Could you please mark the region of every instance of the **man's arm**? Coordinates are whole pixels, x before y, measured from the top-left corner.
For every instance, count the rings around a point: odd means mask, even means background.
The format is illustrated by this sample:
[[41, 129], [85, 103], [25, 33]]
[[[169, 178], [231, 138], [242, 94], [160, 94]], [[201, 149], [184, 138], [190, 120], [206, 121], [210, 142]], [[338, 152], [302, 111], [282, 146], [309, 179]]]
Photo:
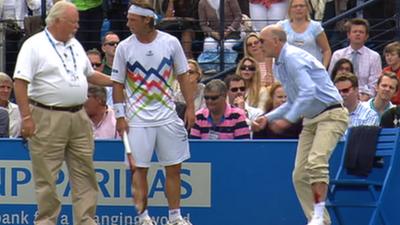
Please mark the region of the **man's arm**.
[[194, 94], [196, 89], [197, 91], [197, 87], [195, 83], [190, 82], [189, 77], [187, 73], [176, 76], [179, 83], [182, 94], [186, 103], [185, 120], [186, 127], [188, 130], [193, 127], [193, 126], [195, 122], [195, 115], [194, 98]]
[[123, 138], [123, 133], [129, 131], [128, 126], [128, 124], [125, 118], [125, 107], [124, 88], [124, 84], [119, 83], [114, 81], [113, 84], [113, 89], [112, 93], [114, 105], [114, 110], [117, 122], [116, 124], [116, 128], [121, 138], [122, 136]]
[[87, 78], [88, 82], [89, 82], [96, 85], [103, 86], [111, 86], [113, 85], [113, 81], [112, 83], [110, 76], [108, 76], [100, 72], [96, 71], [94, 71], [94, 73], [90, 76]]
[[17, 104], [18, 104], [22, 122], [21, 127], [21, 134], [24, 138], [28, 138], [32, 136], [34, 134], [35, 128], [35, 124], [33, 120], [31, 115], [31, 111], [29, 105], [29, 101], [27, 93], [28, 82], [24, 80], [16, 78], [14, 83], [14, 87], [16, 100]]

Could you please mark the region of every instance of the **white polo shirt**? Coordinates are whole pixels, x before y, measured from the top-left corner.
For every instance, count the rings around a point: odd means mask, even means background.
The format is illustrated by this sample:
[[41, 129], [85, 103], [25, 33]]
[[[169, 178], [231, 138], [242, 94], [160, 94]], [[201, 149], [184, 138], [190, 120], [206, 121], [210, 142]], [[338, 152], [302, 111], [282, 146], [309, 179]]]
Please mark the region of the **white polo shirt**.
[[91, 76], [94, 72], [89, 60], [81, 44], [74, 38], [65, 43], [55, 40], [53, 36], [46, 30], [39, 33], [26, 40], [21, 49], [18, 56], [14, 74], [14, 78], [25, 80], [29, 82], [28, 89], [28, 94], [29, 98], [46, 105], [66, 107], [82, 104], [86, 101], [88, 88], [87, 77]]

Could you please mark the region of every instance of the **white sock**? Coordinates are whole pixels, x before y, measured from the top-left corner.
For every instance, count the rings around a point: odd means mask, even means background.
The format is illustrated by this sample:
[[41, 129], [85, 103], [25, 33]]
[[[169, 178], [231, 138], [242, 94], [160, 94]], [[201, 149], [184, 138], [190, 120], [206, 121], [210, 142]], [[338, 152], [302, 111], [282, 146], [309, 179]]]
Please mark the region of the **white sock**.
[[143, 222], [141, 221], [146, 220], [151, 219], [148, 213], [148, 212], [147, 208], [144, 212], [138, 215], [139, 219], [139, 222]]
[[314, 217], [323, 217], [325, 206], [325, 201], [324, 201], [322, 202], [321, 202], [314, 204]]
[[173, 223], [174, 222], [180, 219], [182, 219], [181, 212], [180, 213], [180, 208], [176, 209], [170, 209], [169, 212], [169, 221]]

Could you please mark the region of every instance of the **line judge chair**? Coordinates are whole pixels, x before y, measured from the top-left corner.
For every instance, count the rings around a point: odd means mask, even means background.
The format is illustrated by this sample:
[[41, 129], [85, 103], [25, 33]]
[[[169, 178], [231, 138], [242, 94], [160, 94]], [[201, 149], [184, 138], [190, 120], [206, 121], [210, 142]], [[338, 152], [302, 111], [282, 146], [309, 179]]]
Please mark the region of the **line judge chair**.
[[375, 159], [379, 159], [379, 165], [374, 165], [370, 174], [366, 177], [360, 177], [347, 174], [344, 164], [348, 142], [346, 141], [338, 171], [335, 176], [330, 182], [327, 205], [332, 219], [333, 225], [393, 225], [400, 224], [400, 212], [398, 208], [400, 201], [400, 161], [399, 157], [400, 145], [400, 128], [382, 128], [379, 133], [376, 148]]

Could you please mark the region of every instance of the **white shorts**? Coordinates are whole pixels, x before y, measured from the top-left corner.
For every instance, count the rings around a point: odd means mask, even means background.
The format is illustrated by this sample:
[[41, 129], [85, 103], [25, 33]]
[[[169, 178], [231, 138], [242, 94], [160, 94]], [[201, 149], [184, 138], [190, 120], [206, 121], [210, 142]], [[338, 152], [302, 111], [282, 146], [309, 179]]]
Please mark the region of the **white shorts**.
[[128, 136], [133, 156], [136, 162], [136, 166], [146, 168], [150, 167], [151, 160], [154, 150], [155, 150], [159, 163], [164, 166], [168, 166], [182, 163], [184, 161], [190, 158], [188, 135], [183, 122], [180, 118], [170, 123], [162, 126], [148, 127], [129, 127], [129, 131]]

